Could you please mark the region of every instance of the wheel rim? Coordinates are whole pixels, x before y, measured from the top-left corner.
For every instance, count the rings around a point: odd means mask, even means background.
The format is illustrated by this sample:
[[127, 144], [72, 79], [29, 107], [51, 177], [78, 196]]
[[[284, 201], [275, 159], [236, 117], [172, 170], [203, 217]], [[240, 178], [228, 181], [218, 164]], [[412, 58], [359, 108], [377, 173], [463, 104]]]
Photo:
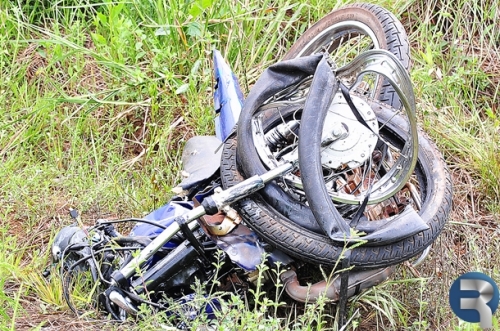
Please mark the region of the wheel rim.
[[[382, 220], [399, 213], [410, 202], [417, 211], [421, 209], [422, 201], [425, 197], [426, 179], [418, 165], [405, 185], [390, 197], [382, 200], [374, 198], [369, 201], [364, 214], [371, 220]], [[379, 134], [386, 143], [389, 149], [385, 162], [392, 162], [392, 166], [408, 139], [408, 132], [394, 132], [392, 122], [388, 122], [386, 118], [377, 118], [380, 129]], [[330, 186], [331, 196], [341, 214], [346, 218], [351, 218], [358, 208], [363, 199], [352, 195], [356, 193], [363, 197], [362, 193], [368, 191], [368, 186], [362, 187], [356, 192], [347, 193], [338, 189], [336, 191]], [[260, 122], [260, 126], [255, 125], [261, 132], [254, 135], [257, 149], [263, 151], [260, 147], [266, 144], [265, 140], [271, 131], [279, 125], [297, 121], [301, 114], [301, 108], [294, 107], [295, 112], [280, 115], [280, 121], [268, 127], [262, 126], [263, 113], [259, 113], [254, 119], [254, 123]], [[355, 187], [366, 180], [365, 166], [353, 169], [344, 169], [340, 172], [331, 171], [324, 176], [327, 186], [335, 181], [344, 180], [344, 186]], [[283, 178], [282, 185], [286, 192], [292, 196], [298, 201], [306, 202], [301, 182], [300, 177], [292, 174]], [[280, 163], [282, 159], [277, 159], [276, 155], [280, 153], [267, 148], [266, 156], [274, 159], [266, 159], [269, 164], [273, 161], [271, 168]], [[295, 144], [297, 138], [293, 137], [294, 141], [289, 146]], [[267, 106], [272, 107], [273, 103]]]
[[[319, 53], [325, 51], [329, 54], [330, 59], [339, 67], [341, 67], [352, 61], [358, 55], [368, 50], [375, 49], [381, 49], [380, 44], [373, 30], [363, 23], [356, 21], [344, 21], [335, 24], [323, 30], [303, 47], [299, 52], [296, 57], [300, 57]], [[373, 77], [366, 79], [365, 84], [358, 92], [363, 93], [374, 99], [381, 88], [382, 83], [379, 77]]]
[[[408, 75], [402, 66], [392, 54], [382, 50], [376, 50], [363, 53], [348, 64], [337, 70], [337, 77], [347, 77], [354, 82], [350, 88], [354, 89], [364, 75], [369, 72], [382, 75], [393, 85], [405, 107], [400, 111], [394, 110], [394, 116], [404, 115], [409, 123], [406, 142], [400, 150], [378, 136], [378, 131], [388, 124], [392, 118], [379, 123], [367, 99], [358, 95], [352, 95], [351, 97], [360, 114], [371, 128], [371, 132], [355, 119], [352, 111], [340, 92], [334, 97], [329, 112], [334, 113], [325, 120], [323, 131], [323, 143], [330, 132], [341, 131], [343, 124], [345, 137], [338, 137], [322, 151], [322, 166], [335, 175], [351, 173], [344, 182], [335, 180], [329, 191], [330, 197], [336, 202], [345, 204], [360, 205], [368, 195], [367, 204], [374, 204], [382, 202], [390, 198], [404, 187], [408, 181], [417, 161], [418, 147], [414, 95]], [[285, 148], [292, 149], [298, 138], [295, 132], [289, 126], [297, 126], [296, 119], [286, 125], [277, 126], [273, 132], [264, 132], [262, 125], [262, 119], [258, 112], [252, 121], [252, 134], [255, 146], [261, 160], [269, 170], [284, 161], [292, 161], [298, 157], [297, 149], [291, 151], [289, 156], [282, 156], [283, 150], [273, 153], [276, 148], [276, 137], [283, 137], [288, 131], [288, 138], [293, 140], [291, 145]], [[290, 95], [281, 96], [280, 102], [302, 103], [309, 87], [308, 82], [303, 82], [301, 87], [296, 87]], [[291, 186], [300, 192], [302, 187], [299, 177], [292, 174], [285, 178], [285, 186]], [[379, 152], [375, 148], [381, 140], [389, 157], [377, 162], [374, 152]], [[371, 170], [374, 166], [378, 168], [373, 175]], [[379, 177], [380, 170], [386, 173]], [[340, 190], [337, 185], [344, 185]], [[332, 178], [325, 183], [331, 183]]]

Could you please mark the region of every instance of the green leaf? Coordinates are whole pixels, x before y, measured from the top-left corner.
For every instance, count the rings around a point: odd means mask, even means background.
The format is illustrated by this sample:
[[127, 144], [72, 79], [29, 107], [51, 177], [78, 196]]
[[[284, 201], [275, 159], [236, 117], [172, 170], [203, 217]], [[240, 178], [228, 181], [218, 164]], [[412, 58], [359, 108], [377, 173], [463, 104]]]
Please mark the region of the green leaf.
[[213, 0], [199, 0], [195, 2], [194, 2], [191, 7], [189, 11], [189, 14], [194, 18], [195, 18], [201, 14], [202, 14], [205, 9], [209, 7], [213, 4]]
[[191, 23], [187, 24], [187, 29], [186, 34], [191, 37], [201, 37], [201, 27], [199, 22], [189, 22]]
[[201, 0], [200, 3], [201, 3], [201, 7], [204, 9], [208, 8], [209, 7], [213, 4], [213, 0]]
[[194, 18], [195, 18], [200, 15], [203, 11], [203, 9], [200, 5], [199, 3], [195, 2], [191, 7], [189, 11], [189, 14]]
[[191, 72], [190, 70], [190, 75], [193, 76], [197, 73], [199, 69], [201, 64], [201, 60], [199, 59], [197, 60], [196, 60], [192, 67]]
[[145, 56], [146, 54], [146, 52], [142, 51], [140, 52], [136, 55], [136, 60], [138, 60]]
[[485, 111], [486, 115], [490, 118], [492, 119], [496, 119], [497, 117], [494, 111], [490, 108], [486, 108]]
[[105, 38], [101, 35], [96, 33], [92, 33], [92, 37], [94, 42], [98, 44], [104, 45], [108, 43], [107, 42]]
[[190, 84], [186, 83], [180, 86], [180, 87], [176, 89], [175, 94], [180, 94], [184, 93], [188, 90], [189, 86], [189, 85]]
[[99, 12], [97, 12], [97, 17], [99, 22], [103, 24], [106, 24], [107, 22], [107, 16]]
[[170, 34], [170, 27], [168, 26], [164, 26], [166, 27], [159, 27], [155, 32], [155, 36], [162, 36]]

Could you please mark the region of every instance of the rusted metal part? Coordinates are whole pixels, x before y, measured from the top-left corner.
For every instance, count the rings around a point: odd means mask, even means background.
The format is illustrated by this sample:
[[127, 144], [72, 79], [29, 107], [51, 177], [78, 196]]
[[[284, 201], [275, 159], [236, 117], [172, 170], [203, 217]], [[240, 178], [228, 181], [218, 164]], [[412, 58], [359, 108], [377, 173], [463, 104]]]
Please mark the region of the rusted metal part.
[[[207, 215], [200, 217], [200, 226], [213, 242], [222, 250], [227, 254], [232, 261], [245, 270], [250, 271], [254, 271], [258, 265], [262, 262], [262, 257], [265, 251], [259, 242], [259, 239], [255, 233], [244, 225], [240, 224], [241, 218], [234, 209], [226, 206], [222, 210], [228, 211], [227, 216], [223, 211], [211, 216]], [[193, 199], [195, 206], [201, 204], [195, 198]]]
[[[213, 215], [205, 215], [200, 217], [201, 225], [205, 232], [211, 234], [215, 236], [223, 236], [227, 234], [233, 230], [242, 220], [238, 213], [234, 209], [229, 206], [225, 206], [223, 210]], [[200, 202], [194, 196], [193, 201], [195, 206], [199, 206]]]
[[231, 217], [222, 212], [220, 212], [214, 215], [206, 215], [199, 218], [204, 224], [204, 229], [214, 235], [218, 236], [222, 236], [227, 234], [233, 230], [241, 221], [240, 216], [236, 214]]
[[[414, 184], [409, 182], [393, 197], [377, 204], [367, 206], [364, 215], [370, 220], [379, 220], [388, 218], [397, 215], [403, 211], [408, 204], [410, 204], [410, 199], [414, 204], [416, 211], [420, 210], [421, 206], [421, 200], [417, 189]], [[347, 171], [344, 177], [340, 177], [336, 179], [337, 190], [341, 190], [346, 193], [351, 194], [358, 195], [369, 189], [370, 183], [373, 183], [377, 181], [375, 174], [372, 172], [363, 179], [362, 168], [358, 168]], [[377, 149], [373, 154], [380, 153]]]
[[421, 208], [421, 201], [420, 196], [415, 186], [411, 183], [407, 183], [402, 190], [393, 197], [385, 201], [378, 204], [369, 206], [366, 208], [365, 215], [371, 220], [375, 220], [384, 219], [393, 216], [397, 215], [402, 212], [407, 205], [410, 204], [410, 198], [413, 203], [416, 211], [419, 211]]
[[384, 219], [398, 214], [404, 209], [403, 205], [401, 209], [393, 198], [387, 200], [376, 205], [370, 206], [366, 208], [365, 215], [371, 220], [375, 220]]
[[420, 210], [421, 209], [421, 205], [422, 203], [420, 195], [415, 185], [410, 182], [408, 182], [404, 187], [408, 189], [412, 199], [415, 204], [416, 208], [416, 210]]
[[[307, 286], [301, 286], [294, 270], [289, 270], [284, 273], [280, 277], [284, 284], [285, 289], [288, 295], [296, 301], [313, 303], [323, 296], [334, 302], [340, 301], [340, 292], [341, 278], [337, 277], [329, 281], [323, 281]], [[348, 291], [347, 294], [349, 298], [363, 290], [379, 284], [386, 280], [394, 272], [395, 266], [372, 270], [358, 271], [349, 271]]]

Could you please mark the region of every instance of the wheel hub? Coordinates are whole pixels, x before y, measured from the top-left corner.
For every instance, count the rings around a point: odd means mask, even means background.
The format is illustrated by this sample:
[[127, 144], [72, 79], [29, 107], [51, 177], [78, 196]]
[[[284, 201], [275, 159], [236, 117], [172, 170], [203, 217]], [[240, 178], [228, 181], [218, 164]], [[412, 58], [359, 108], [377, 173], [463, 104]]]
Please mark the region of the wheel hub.
[[377, 143], [378, 123], [376, 116], [369, 105], [359, 97], [352, 96], [353, 102], [360, 114], [371, 129], [371, 131], [358, 121], [341, 93], [337, 93], [333, 100], [325, 120], [322, 138], [324, 148], [321, 153], [322, 163], [325, 167], [336, 169], [347, 166], [352, 169], [359, 167], [371, 156]]

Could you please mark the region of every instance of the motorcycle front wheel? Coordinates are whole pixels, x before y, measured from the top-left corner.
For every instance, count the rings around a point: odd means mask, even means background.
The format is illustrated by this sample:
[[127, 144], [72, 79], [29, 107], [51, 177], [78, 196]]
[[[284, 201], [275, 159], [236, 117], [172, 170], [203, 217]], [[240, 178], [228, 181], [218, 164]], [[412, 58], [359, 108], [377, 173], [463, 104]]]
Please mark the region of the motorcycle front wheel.
[[[295, 58], [323, 52], [327, 52], [337, 67], [341, 67], [351, 61], [362, 52], [373, 49], [384, 49], [396, 56], [406, 70], [409, 71], [411, 66], [409, 40], [402, 24], [393, 14], [382, 7], [371, 4], [353, 4], [331, 12], [305, 31], [284, 56], [282, 60], [289, 60]], [[401, 109], [403, 105], [396, 92], [388, 80], [380, 76], [370, 78], [363, 87], [364, 91], [358, 91], [371, 98], [376, 99], [397, 109]]]
[[[379, 246], [362, 245], [353, 249], [351, 256], [351, 264], [361, 268], [376, 268], [400, 263], [417, 255], [432, 243], [443, 229], [451, 208], [452, 188], [450, 176], [442, 156], [434, 144], [420, 129], [418, 133], [419, 148], [417, 164], [411, 179], [418, 191], [417, 198], [413, 198], [416, 210], [430, 228], [391, 244]], [[281, 190], [279, 185], [275, 185], [277, 192], [272, 196], [281, 197], [275, 201], [264, 200], [258, 193], [238, 204], [237, 209], [247, 224], [255, 230], [266, 242], [290, 255], [307, 262], [335, 266], [345, 246], [333, 241], [324, 234], [314, 220], [306, 203], [298, 201], [285, 190]], [[408, 123], [405, 118], [396, 114], [394, 109], [377, 102], [372, 102], [371, 106], [379, 122], [385, 124], [379, 133], [387, 142], [396, 147], [403, 145], [408, 138]], [[236, 153], [237, 137], [231, 137], [225, 142], [221, 165], [221, 180], [224, 188], [230, 187], [244, 180], [238, 166]], [[285, 117], [297, 111], [298, 106], [284, 104], [269, 112]], [[269, 118], [266, 125], [271, 127], [276, 125], [276, 119]], [[275, 207], [280, 205], [280, 213]], [[260, 163], [259, 158], [253, 161]], [[282, 215], [285, 209], [287, 215]]]

